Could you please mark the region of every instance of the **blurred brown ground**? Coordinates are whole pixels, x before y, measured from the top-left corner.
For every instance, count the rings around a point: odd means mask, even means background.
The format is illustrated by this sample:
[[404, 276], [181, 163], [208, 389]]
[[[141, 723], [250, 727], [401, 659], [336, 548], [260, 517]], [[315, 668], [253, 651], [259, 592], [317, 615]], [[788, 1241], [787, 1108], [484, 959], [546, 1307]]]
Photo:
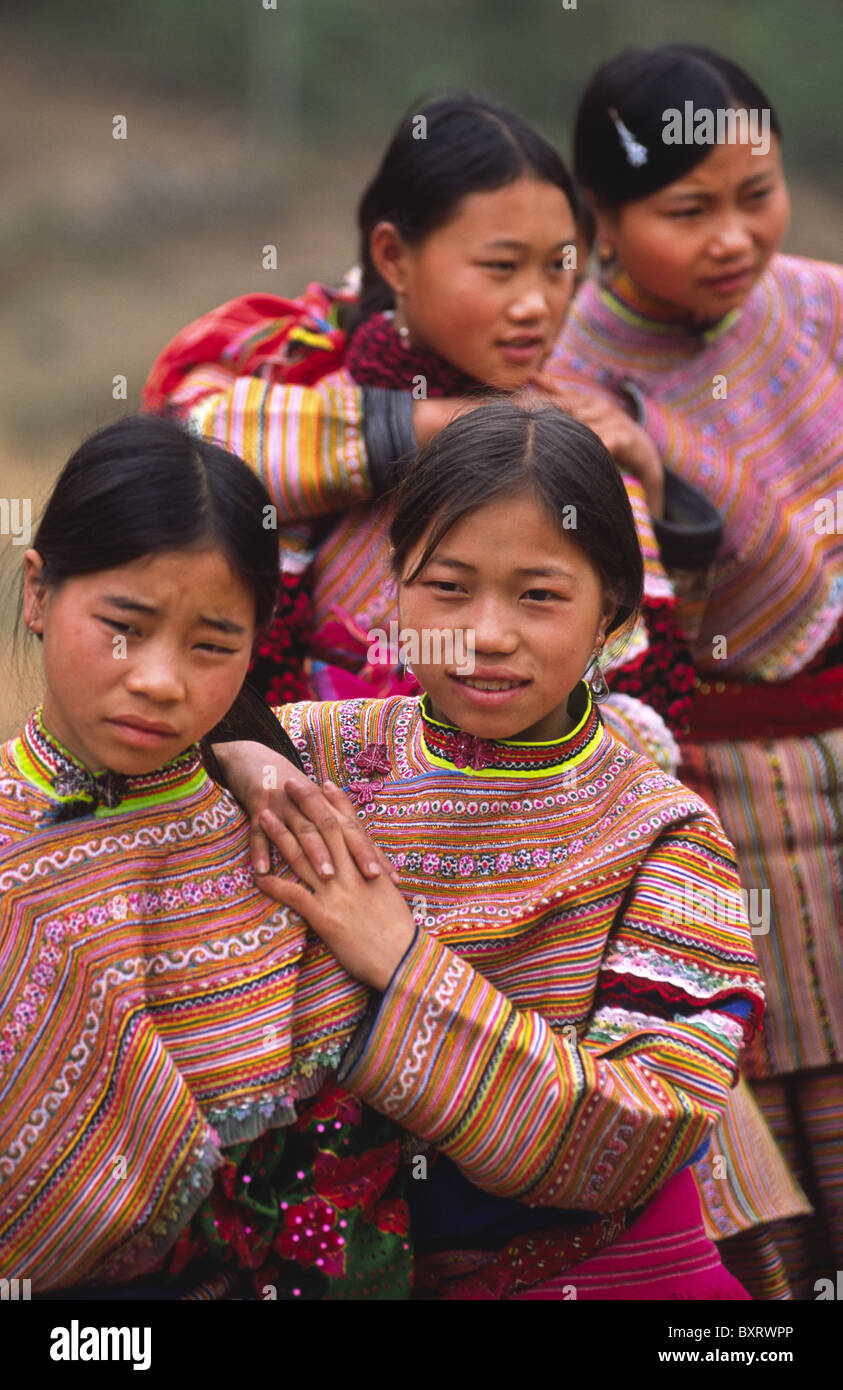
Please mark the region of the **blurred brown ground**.
[[[50, 484], [76, 442], [92, 429], [136, 406], [148, 367], [159, 350], [180, 327], [219, 302], [250, 290], [295, 294], [309, 279], [335, 280], [355, 258], [355, 202], [381, 151], [344, 148], [342, 131], [329, 151], [297, 150], [295, 177], [286, 152], [213, 103], [153, 95], [121, 79], [119, 105], [105, 75], [99, 88], [88, 73], [81, 83], [70, 66], [63, 80], [40, 75], [32, 59], [5, 44], [0, 99], [0, 344], [0, 496], [32, 498], [33, 529]], [[26, 662], [23, 680], [10, 650], [23, 548], [0, 536], [0, 740], [11, 736], [38, 698], [39, 664], [37, 648]], [[795, 213], [787, 249], [821, 258], [838, 259], [842, 203], [790, 170]], [[278, 245], [278, 270], [261, 269], [261, 248], [269, 242]], [[112, 116], [127, 116], [128, 140], [112, 139]], [[127, 376], [128, 401], [112, 399], [112, 377]]]

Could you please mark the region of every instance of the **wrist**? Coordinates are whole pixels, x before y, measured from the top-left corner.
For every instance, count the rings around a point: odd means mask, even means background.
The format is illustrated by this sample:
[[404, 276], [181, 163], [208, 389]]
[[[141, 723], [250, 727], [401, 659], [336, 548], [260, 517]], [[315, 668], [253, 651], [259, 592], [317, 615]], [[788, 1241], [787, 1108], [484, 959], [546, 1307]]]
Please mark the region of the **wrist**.
[[414, 921], [410, 919], [391, 945], [388, 951], [378, 959], [369, 973], [369, 978], [365, 983], [382, 994], [387, 992], [410, 951], [416, 942], [420, 929]]

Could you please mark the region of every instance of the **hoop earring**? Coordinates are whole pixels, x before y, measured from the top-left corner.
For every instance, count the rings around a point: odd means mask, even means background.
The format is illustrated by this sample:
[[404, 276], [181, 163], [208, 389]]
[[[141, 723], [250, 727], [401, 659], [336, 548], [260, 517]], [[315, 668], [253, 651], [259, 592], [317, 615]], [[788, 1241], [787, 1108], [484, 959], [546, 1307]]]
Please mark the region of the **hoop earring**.
[[593, 673], [587, 681], [594, 703], [599, 704], [605, 701], [608, 697], [610, 692], [602, 665], [601, 659], [603, 648], [602, 642], [596, 649], [592, 659], [591, 665], [594, 669]]

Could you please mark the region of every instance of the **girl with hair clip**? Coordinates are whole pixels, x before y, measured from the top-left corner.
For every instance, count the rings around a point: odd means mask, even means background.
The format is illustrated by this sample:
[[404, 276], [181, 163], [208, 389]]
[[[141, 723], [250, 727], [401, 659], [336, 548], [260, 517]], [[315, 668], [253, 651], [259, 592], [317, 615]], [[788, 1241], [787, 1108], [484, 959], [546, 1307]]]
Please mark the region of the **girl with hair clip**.
[[[277, 542], [262, 523], [270, 500], [254, 473], [236, 457], [164, 420], [136, 416], [102, 429], [78, 447], [56, 483], [25, 561], [24, 620], [43, 645], [44, 702], [0, 754], [0, 1277], [30, 1280], [35, 1297], [176, 1297], [260, 1296], [259, 1273], [271, 1251], [279, 1289], [298, 1287], [301, 1266], [284, 1255], [289, 1235], [280, 1206], [228, 1248], [225, 1266], [195, 1234], [198, 1223], [224, 1235], [239, 1194], [238, 1162], [261, 1146], [282, 1172], [277, 1191], [290, 1208], [312, 1196], [317, 1152], [327, 1194], [333, 1192], [329, 1161], [372, 1174], [377, 1166], [343, 1124], [323, 1134], [330, 1079], [364, 1011], [366, 991], [307, 939], [303, 922], [260, 892], [249, 863], [249, 823], [230, 795], [211, 780], [199, 756], [199, 742], [223, 717], [228, 736], [261, 738], [297, 765], [295, 750], [258, 696], [251, 705], [238, 699], [254, 637], [271, 617], [277, 585]], [[365, 1208], [354, 1192], [343, 1200], [342, 1220], [329, 1237], [332, 1254], [341, 1247], [353, 1272], [392, 1265], [391, 1281], [409, 1280], [409, 1257], [384, 1189], [369, 1183]], [[371, 1151], [391, 1153], [388, 1124], [367, 1134]], [[387, 862], [360, 833], [361, 863]]]
[[[277, 711], [307, 770], [323, 787], [284, 786], [282, 819], [267, 812], [266, 751], [238, 741], [218, 750], [232, 785], [302, 881], [262, 878], [266, 893], [303, 916], [344, 967], [376, 996], [340, 1068], [340, 1111], [362, 1105], [363, 1128], [377, 1112], [404, 1131], [404, 1176], [415, 1261], [415, 1297], [449, 1300], [746, 1299], [705, 1234], [690, 1166], [702, 1153], [735, 1079], [739, 1049], [761, 1019], [762, 993], [730, 846], [706, 802], [608, 732], [584, 678], [605, 640], [633, 621], [642, 594], [642, 559], [629, 499], [611, 456], [591, 431], [550, 405], [533, 410], [496, 401], [451, 423], [421, 454], [397, 494], [389, 535], [402, 629], [418, 634], [421, 696], [300, 703]], [[364, 879], [345, 844], [363, 826], [401, 876]], [[423, 635], [434, 630], [473, 638], [474, 669], [463, 671], [441, 650], [425, 651]]]
[[[610, 409], [622, 404], [649, 433], [672, 473], [706, 493], [724, 516], [723, 540], [703, 591], [687, 583], [683, 550], [661, 552], [680, 594], [682, 623], [691, 640], [698, 677], [679, 775], [716, 806], [733, 843], [750, 907], [769, 1000], [768, 1027], [746, 1062], [756, 1098], [804, 1187], [816, 1214], [729, 1240], [729, 1261], [760, 1297], [784, 1296], [788, 1277], [795, 1297], [814, 1298], [819, 1278], [833, 1278], [843, 1259], [843, 948], [843, 833], [841, 829], [841, 767], [843, 763], [843, 537], [832, 519], [841, 473], [843, 276], [838, 266], [779, 253], [790, 210], [780, 154], [780, 122], [768, 97], [739, 66], [709, 49], [675, 43], [651, 50], [630, 49], [603, 66], [588, 83], [576, 119], [575, 162], [597, 222], [602, 272], [580, 288], [550, 364], [550, 374], [569, 401], [578, 386], [601, 386]], [[721, 1236], [737, 1233], [777, 1208], [757, 1166], [755, 1188], [732, 1194], [709, 1175], [710, 1216]], [[697, 139], [677, 141], [677, 118], [691, 112]]]
[[[490, 392], [518, 393], [536, 375], [557, 338], [587, 244], [587, 215], [558, 153], [536, 131], [505, 108], [474, 96], [455, 95], [423, 103], [400, 122], [359, 205], [360, 293], [311, 287], [299, 302], [259, 294], [230, 302], [181, 332], [154, 365], [144, 396], [148, 409], [167, 405], [187, 414], [204, 434], [228, 440], [260, 473], [277, 508], [286, 565], [275, 635], [259, 647], [254, 674], [273, 705], [304, 694], [300, 663], [307, 647], [310, 690], [322, 698], [410, 692], [418, 687], [391, 664], [366, 661], [374, 631], [388, 632], [397, 612], [386, 547], [390, 492], [414, 451], [412, 421], [426, 439], [459, 409], [469, 408]], [[684, 728], [693, 678], [689, 655], [675, 621], [675, 600], [659, 560], [650, 514], [661, 512], [662, 468], [652, 442], [621, 410], [603, 410], [597, 427], [626, 474], [647, 562], [642, 620], [622, 650], [607, 650], [606, 665], [615, 669], [606, 717], [627, 741], [671, 768], [679, 756], [671, 734]], [[708, 554], [720, 531], [716, 511], [697, 495], [680, 533]], [[306, 603], [291, 569], [305, 570], [312, 586], [314, 632], [297, 625], [298, 644], [291, 648], [290, 595]]]

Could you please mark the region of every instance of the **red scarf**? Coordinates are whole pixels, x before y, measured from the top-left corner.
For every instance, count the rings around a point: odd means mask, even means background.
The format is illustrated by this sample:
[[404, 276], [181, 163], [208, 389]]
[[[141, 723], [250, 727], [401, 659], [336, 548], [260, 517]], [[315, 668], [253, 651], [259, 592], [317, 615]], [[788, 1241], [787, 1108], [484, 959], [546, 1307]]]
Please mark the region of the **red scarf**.
[[418, 377], [423, 377], [427, 397], [444, 397], [472, 395], [488, 388], [436, 354], [413, 344], [398, 333], [390, 316], [379, 312], [367, 320], [356, 330], [346, 348], [344, 364], [358, 385], [412, 392]]

